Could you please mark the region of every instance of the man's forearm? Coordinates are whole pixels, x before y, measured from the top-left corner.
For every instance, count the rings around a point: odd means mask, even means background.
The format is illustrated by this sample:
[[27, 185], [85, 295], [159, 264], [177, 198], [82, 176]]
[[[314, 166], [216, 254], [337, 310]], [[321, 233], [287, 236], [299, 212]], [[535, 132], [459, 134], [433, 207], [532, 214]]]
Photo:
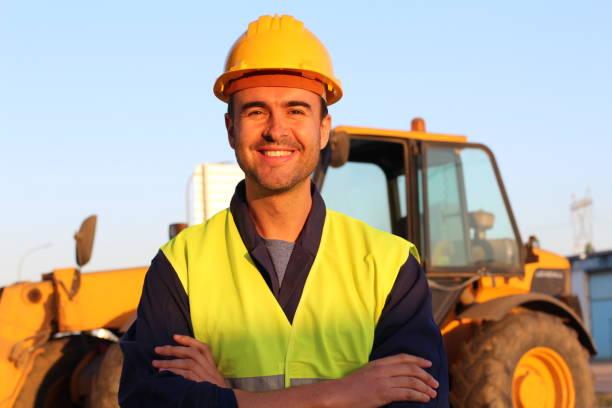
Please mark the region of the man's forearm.
[[[448, 372], [443, 340], [439, 327], [435, 323], [432, 317], [431, 304], [431, 297], [424, 271], [422, 267], [414, 256], [410, 255], [405, 264], [401, 267], [392, 290], [376, 327], [373, 347], [370, 357], [370, 361], [399, 353], [405, 353], [421, 356], [431, 361], [433, 365], [426, 370], [439, 381], [440, 385], [437, 389], [438, 395], [436, 399], [422, 406], [444, 408], [448, 407]], [[407, 406], [402, 403], [391, 403], [390, 407], [398, 408]]]
[[435, 389], [439, 386], [438, 382], [422, 368], [431, 367], [431, 362], [415, 356], [400, 354], [371, 362], [341, 379], [331, 380], [274, 391], [259, 393], [255, 393], [239, 390], [233, 390], [240, 408], [283, 408], [289, 406], [293, 408], [339, 408], [343, 407], [360, 408], [375, 408], [396, 401], [428, 402], [437, 396]]

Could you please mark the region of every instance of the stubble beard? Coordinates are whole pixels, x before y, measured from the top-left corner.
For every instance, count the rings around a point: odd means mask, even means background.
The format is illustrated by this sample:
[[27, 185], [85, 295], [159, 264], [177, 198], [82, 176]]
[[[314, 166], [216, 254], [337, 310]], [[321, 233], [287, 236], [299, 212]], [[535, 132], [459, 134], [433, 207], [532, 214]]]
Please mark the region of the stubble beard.
[[[243, 160], [238, 152], [242, 151], [238, 144], [235, 151], [238, 164], [245, 174], [246, 183], [255, 188], [260, 194], [265, 196], [279, 194], [289, 191], [300, 185], [309, 179], [311, 175], [314, 171], [318, 163], [320, 155], [320, 150], [316, 149], [311, 153], [303, 165], [298, 165], [293, 173], [289, 177], [282, 174], [263, 174], [254, 166], [249, 166], [247, 160]], [[274, 172], [274, 168], [270, 171]]]

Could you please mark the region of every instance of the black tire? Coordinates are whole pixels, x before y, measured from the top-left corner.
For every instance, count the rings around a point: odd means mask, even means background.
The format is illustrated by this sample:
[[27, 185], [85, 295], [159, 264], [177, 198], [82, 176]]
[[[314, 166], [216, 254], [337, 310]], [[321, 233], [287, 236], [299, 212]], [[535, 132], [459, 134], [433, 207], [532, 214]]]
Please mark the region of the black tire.
[[42, 351], [34, 360], [33, 367], [20, 391], [13, 408], [44, 408], [51, 407], [56, 408], [77, 406], [71, 401], [70, 382], [72, 373], [81, 360], [93, 346], [94, 342], [82, 337], [67, 337], [50, 341], [42, 346]]
[[123, 357], [119, 344], [112, 344], [107, 350], [97, 371], [94, 377], [91, 393], [87, 404], [88, 408], [118, 408], [118, 393]]
[[593, 381], [588, 361], [589, 355], [587, 351], [578, 341], [576, 332], [563, 324], [560, 318], [540, 312], [526, 311], [509, 315], [497, 322], [486, 322], [476, 327], [474, 335], [461, 348], [458, 359], [451, 367], [451, 387], [450, 400], [453, 408], [513, 408], [512, 382], [515, 369], [522, 356], [529, 351], [537, 347], [547, 347], [560, 355], [570, 369], [575, 391], [575, 407], [584, 408], [593, 407], [595, 403]]

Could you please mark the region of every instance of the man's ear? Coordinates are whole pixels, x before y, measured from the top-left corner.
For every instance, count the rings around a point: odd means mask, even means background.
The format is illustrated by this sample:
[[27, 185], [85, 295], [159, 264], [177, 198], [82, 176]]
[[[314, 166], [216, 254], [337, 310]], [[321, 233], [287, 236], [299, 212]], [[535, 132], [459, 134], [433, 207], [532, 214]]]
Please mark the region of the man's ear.
[[328, 144], [331, 128], [332, 119], [330, 114], [327, 114], [325, 118], [321, 121], [320, 130], [320, 136], [321, 134], [320, 143], [320, 148], [321, 150]]
[[233, 150], [235, 147], [234, 126], [233, 120], [227, 112], [224, 117], [225, 119], [225, 125], [226, 127], [229, 144]]

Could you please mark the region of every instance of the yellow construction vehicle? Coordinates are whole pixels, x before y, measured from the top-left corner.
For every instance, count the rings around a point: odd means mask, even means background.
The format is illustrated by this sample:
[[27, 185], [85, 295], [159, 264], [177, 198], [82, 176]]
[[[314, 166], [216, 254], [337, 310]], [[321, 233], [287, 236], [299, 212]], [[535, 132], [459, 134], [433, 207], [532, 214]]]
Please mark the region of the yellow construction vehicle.
[[423, 119], [413, 119], [411, 131], [401, 131], [348, 127], [336, 127], [315, 176], [328, 207], [364, 220], [374, 226], [404, 237], [417, 245], [432, 290], [433, 314], [443, 333], [450, 366], [451, 384], [451, 403], [453, 407], [591, 407], [594, 403], [593, 383], [588, 360], [595, 351], [594, 343], [582, 322], [579, 302], [570, 289], [570, 265], [567, 259], [538, 248], [534, 236], [523, 245], [493, 153], [485, 145], [468, 143], [466, 137], [427, 133]]
[[[570, 266], [567, 259], [538, 248], [534, 236], [523, 244], [493, 154], [485, 145], [468, 143], [466, 137], [426, 132], [423, 120], [416, 118], [410, 131], [345, 127], [336, 127], [313, 176], [328, 206], [416, 243], [432, 290], [434, 319], [441, 326], [449, 359], [451, 378], [451, 400], [453, 407], [591, 407], [594, 403], [593, 383], [588, 360], [595, 351], [594, 344], [581, 319], [579, 304], [570, 287]], [[116, 341], [132, 323], [146, 268], [80, 274], [78, 267], [46, 273], [41, 282], [21, 282], [1, 289], [0, 304], [0, 407], [30, 407], [87, 405], [93, 407], [115, 407], [121, 357]], [[81, 267], [89, 258], [93, 236], [90, 219], [77, 235], [77, 263]]]
[[[66, 407], [84, 405], [94, 397], [97, 403], [109, 397], [96, 397], [96, 383], [104, 383], [109, 377], [100, 370], [109, 364], [102, 364], [103, 359], [110, 360], [117, 351], [118, 336], [127, 329], [134, 319], [135, 312], [147, 267], [81, 274], [79, 267], [58, 269], [43, 275], [41, 282], [19, 282], [0, 289], [0, 407]], [[76, 236], [77, 263], [80, 268], [90, 260], [97, 217], [91, 216], [85, 220]], [[116, 369], [112, 374], [118, 379]]]

